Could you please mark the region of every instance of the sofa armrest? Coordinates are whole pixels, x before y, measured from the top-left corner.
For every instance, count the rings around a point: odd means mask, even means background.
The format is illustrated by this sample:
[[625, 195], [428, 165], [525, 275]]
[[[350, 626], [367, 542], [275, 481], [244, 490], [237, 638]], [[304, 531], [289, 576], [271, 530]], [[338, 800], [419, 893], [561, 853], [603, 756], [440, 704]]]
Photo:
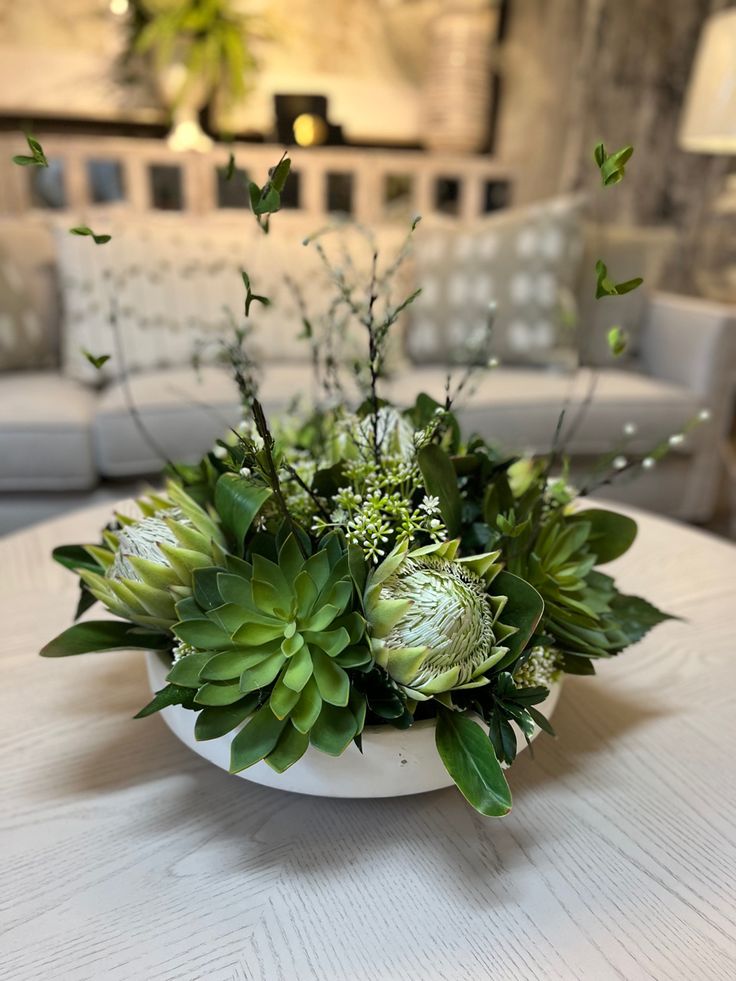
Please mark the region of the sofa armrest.
[[736, 383], [736, 306], [698, 298], [666, 293], [654, 293], [650, 300], [641, 343], [641, 362], [647, 373], [658, 378], [685, 386], [697, 394], [709, 405], [717, 404]]

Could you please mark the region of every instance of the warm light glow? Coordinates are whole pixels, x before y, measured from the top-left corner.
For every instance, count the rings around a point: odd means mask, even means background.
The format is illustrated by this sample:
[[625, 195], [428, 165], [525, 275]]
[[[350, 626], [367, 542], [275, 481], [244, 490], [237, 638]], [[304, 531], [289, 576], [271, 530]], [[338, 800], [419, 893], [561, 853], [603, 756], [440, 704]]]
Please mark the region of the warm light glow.
[[310, 114], [301, 114], [293, 121], [293, 132], [296, 143], [300, 146], [305, 147], [324, 143], [327, 137], [327, 127], [323, 119], [317, 116]]
[[736, 9], [728, 8], [710, 16], [703, 28], [689, 84], [679, 135], [680, 146], [689, 151], [712, 154], [736, 154]]
[[129, 8], [129, 0], [110, 0], [109, 7], [110, 11], [117, 16], [122, 16], [126, 14]]

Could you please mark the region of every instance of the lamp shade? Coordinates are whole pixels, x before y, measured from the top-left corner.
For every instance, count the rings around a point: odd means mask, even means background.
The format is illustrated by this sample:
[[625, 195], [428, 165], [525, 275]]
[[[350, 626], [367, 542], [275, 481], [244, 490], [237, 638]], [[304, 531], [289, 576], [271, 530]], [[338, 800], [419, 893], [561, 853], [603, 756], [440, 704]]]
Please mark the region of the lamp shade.
[[718, 154], [736, 154], [736, 8], [730, 8], [710, 16], [703, 27], [688, 87], [679, 135], [679, 142], [683, 149], [695, 152]]

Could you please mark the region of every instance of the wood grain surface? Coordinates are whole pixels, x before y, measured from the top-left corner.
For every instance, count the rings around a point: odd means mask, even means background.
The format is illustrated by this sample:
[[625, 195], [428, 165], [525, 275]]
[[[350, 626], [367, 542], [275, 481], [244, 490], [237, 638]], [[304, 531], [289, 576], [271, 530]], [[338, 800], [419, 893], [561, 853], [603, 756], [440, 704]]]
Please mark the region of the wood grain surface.
[[109, 513], [103, 506], [0, 540], [0, 606], [3, 624], [0, 823], [2, 838], [0, 977], [12, 981], [227, 979], [346, 981], [537, 979], [704, 981], [736, 978], [736, 710], [736, 548], [691, 529], [641, 514], [639, 540], [630, 554], [610, 567], [626, 590], [643, 594], [685, 620], [666, 624], [620, 658], [602, 664], [596, 678], [568, 678], [554, 719], [558, 740], [542, 736], [510, 771], [515, 808], [503, 821], [480, 818], [451, 790], [395, 800], [343, 801], [303, 797], [260, 788], [215, 769], [184, 748], [156, 717], [134, 722], [131, 717], [148, 698], [142, 655], [124, 652], [46, 661], [35, 653], [46, 640], [69, 624], [75, 601], [75, 579], [48, 559], [52, 545], [94, 539]]

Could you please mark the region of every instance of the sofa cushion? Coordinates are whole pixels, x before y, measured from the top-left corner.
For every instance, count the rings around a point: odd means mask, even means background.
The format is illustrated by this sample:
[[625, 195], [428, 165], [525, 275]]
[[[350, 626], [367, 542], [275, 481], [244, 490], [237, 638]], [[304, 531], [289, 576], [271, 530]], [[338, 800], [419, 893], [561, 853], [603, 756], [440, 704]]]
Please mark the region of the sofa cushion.
[[[686, 388], [633, 372], [605, 369], [599, 372], [593, 398], [578, 426], [573, 423], [585, 402], [594, 376], [590, 370], [581, 370], [573, 376], [529, 369], [500, 368], [479, 375], [475, 387], [460, 399], [457, 410], [465, 433], [477, 432], [491, 442], [514, 452], [544, 452], [550, 449], [561, 408], [566, 407], [563, 435], [573, 429], [567, 448], [571, 454], [601, 454], [620, 447], [622, 452], [646, 453], [692, 418], [699, 409], [697, 397]], [[424, 367], [404, 376], [392, 388], [391, 397], [401, 404], [408, 404], [416, 391], [425, 391], [441, 403], [444, 399], [446, 372]], [[679, 448], [682, 453], [694, 448], [699, 439], [696, 429]], [[624, 440], [623, 427], [630, 422], [636, 426], [636, 433]]]
[[436, 222], [418, 231], [415, 260], [417, 280], [423, 291], [413, 305], [407, 343], [410, 355], [418, 362], [461, 362], [473, 357], [489, 326], [489, 304], [496, 304], [489, 352], [510, 364], [550, 364], [573, 365], [577, 362], [571, 308], [574, 304], [572, 290], [578, 273], [581, 247], [581, 214], [583, 198], [568, 197], [499, 212], [464, 227]]
[[[269, 307], [254, 301], [250, 310], [253, 349], [262, 362], [308, 363], [310, 346], [302, 340], [305, 314], [318, 336], [325, 326], [336, 291], [314, 246], [307, 248], [289, 227], [264, 235], [247, 215], [238, 220], [189, 223], [181, 216], [145, 220], [120, 219], [108, 225], [98, 220], [95, 231], [109, 231], [113, 240], [96, 248], [90, 239], [69, 235], [67, 224], [56, 227], [56, 238], [64, 305], [63, 368], [68, 376], [94, 384], [118, 378], [124, 373], [188, 367], [196, 356], [212, 362], [217, 354], [219, 339], [231, 335], [233, 324], [243, 325], [245, 290], [240, 270], [246, 269], [254, 292], [271, 300]], [[346, 276], [354, 276], [360, 287], [355, 297], [367, 295], [373, 246], [353, 227], [343, 233], [324, 237], [323, 247]], [[386, 228], [377, 234], [381, 271], [390, 265], [405, 236], [401, 230]], [[364, 329], [353, 321], [344, 332], [341, 355], [347, 364], [365, 350]], [[82, 351], [113, 355], [101, 370], [94, 369]], [[397, 304], [409, 290], [404, 277], [398, 276], [392, 299]], [[117, 311], [117, 338], [109, 319], [113, 300]], [[392, 355], [395, 362], [403, 345], [397, 340]], [[401, 330], [398, 324], [391, 332], [398, 340]], [[293, 284], [300, 290], [301, 300], [296, 298]], [[337, 333], [342, 330], [337, 316]]]
[[[196, 373], [187, 368], [141, 373], [129, 378], [129, 388], [139, 420], [149, 435], [148, 441], [131, 415], [124, 382], [113, 382], [100, 394], [93, 424], [95, 456], [99, 472], [105, 477], [121, 477], [156, 473], [167, 460], [195, 462], [211, 449], [216, 439], [223, 436], [240, 421], [242, 415], [238, 390], [228, 371], [223, 368], [207, 367]], [[306, 394], [310, 385], [310, 371], [305, 365], [272, 365], [264, 372], [261, 383], [260, 397], [267, 413], [284, 412], [300, 393]]]
[[0, 371], [48, 369], [58, 364], [58, 339], [59, 301], [54, 251], [53, 238], [47, 224], [25, 217], [21, 218], [0, 218]]
[[96, 485], [97, 475], [92, 453], [91, 424], [94, 408], [94, 395], [84, 387], [55, 373], [21, 373], [4, 375], [0, 381], [0, 491], [57, 491], [86, 489]]

